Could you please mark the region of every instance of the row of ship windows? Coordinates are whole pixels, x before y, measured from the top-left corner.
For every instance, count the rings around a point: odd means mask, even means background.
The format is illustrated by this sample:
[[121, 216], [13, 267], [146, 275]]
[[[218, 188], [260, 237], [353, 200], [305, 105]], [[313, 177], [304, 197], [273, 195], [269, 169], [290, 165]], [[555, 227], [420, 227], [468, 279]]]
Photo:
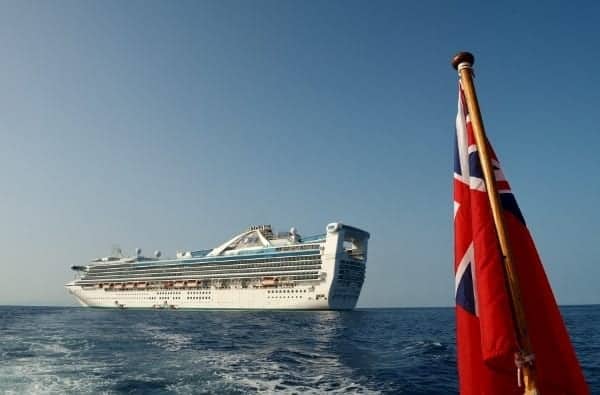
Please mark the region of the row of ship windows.
[[276, 251], [285, 251], [304, 250], [310, 250], [314, 249], [319, 248], [319, 244], [311, 244], [313, 245], [293, 246], [289, 246], [280, 247], [276, 248]]
[[[126, 281], [143, 279], [147, 278], [152, 279], [162, 278], [167, 279], [171, 279], [175, 277], [180, 278], [190, 277], [191, 278], [208, 278], [217, 279], [221, 278], [225, 279], [230, 278], [256, 278], [256, 274], [250, 273], [246, 275], [242, 274], [234, 275], [237, 273], [219, 273], [223, 275], [219, 277], [210, 277], [206, 274], [200, 273], [187, 273], [183, 274], [160, 274], [141, 276], [124, 276], [116, 277], [106, 276], [98, 277], [100, 276], [86, 277], [82, 278], [81, 281]], [[264, 275], [273, 276], [284, 276], [292, 278], [292, 277], [297, 278], [299, 275], [290, 274], [285, 272], [290, 272], [291, 270], [280, 270], [276, 272], [263, 272]], [[304, 270], [311, 270], [320, 269], [320, 265], [319, 267], [302, 268], [304, 273], [301, 274], [317, 274], [318, 272], [314, 271], [304, 271]], [[219, 274], [218, 272], [213, 274]]]
[[[181, 296], [175, 296], [180, 294], [178, 293], [159, 293], [158, 296], [143, 296], [141, 299], [151, 300], [168, 298], [173, 299], [181, 299]], [[289, 294], [291, 293], [295, 294], [302, 293], [307, 293], [307, 290], [295, 290], [270, 290], [266, 292], [269, 294]], [[210, 295], [208, 296], [186, 296], [187, 299], [211, 299], [211, 294], [207, 292], [202, 295]], [[121, 296], [129, 299], [134, 298], [140, 299], [141, 295], [133, 294], [121, 294], [120, 298]], [[344, 285], [351, 285], [350, 282]], [[98, 299], [106, 299], [104, 298], [95, 298]]]
[[[285, 278], [295, 281], [314, 280], [319, 279], [318, 272], [309, 272], [309, 274], [304, 275], [295, 275], [285, 274]], [[224, 279], [222, 280], [240, 279], [256, 279], [256, 275], [250, 275], [246, 276], [240, 276], [220, 278], [212, 278], [215, 280]], [[95, 281], [83, 279], [75, 283], [80, 286], [82, 283], [84, 287], [90, 286], [96, 283]], [[110, 289], [110, 291], [114, 291], [126, 293], [131, 292], [131, 291], [120, 289]], [[129, 279], [109, 279], [105, 281], [126, 281]], [[109, 291], [106, 288], [105, 291]]]
[[[268, 263], [285, 261], [286, 262], [294, 262], [309, 259], [320, 258], [320, 253], [317, 252], [314, 254], [290, 257], [279, 257], [267, 259], [252, 259], [224, 261], [206, 262], [194, 262], [182, 264], [162, 264], [159, 266], [164, 266], [170, 268], [184, 268], [192, 266], [200, 266], [235, 265], [239, 265], [251, 263]], [[106, 270], [141, 270], [154, 269], [158, 264], [150, 265], [146, 265], [138, 263], [131, 264], [109, 265], [101, 264], [90, 269], [99, 271]]]
[[[181, 291], [163, 291], [155, 293], [160, 297], [168, 297], [174, 299], [181, 299]], [[154, 296], [145, 296], [145, 293], [127, 293], [123, 292], [123, 296], [127, 297], [138, 296], [144, 296], [144, 299], [148, 299], [152, 300], [157, 298]], [[188, 295], [190, 294], [197, 295], [211, 295], [210, 291], [188, 291]], [[188, 300], [191, 296], [187, 296]]]
[[305, 289], [277, 289], [275, 290], [268, 290], [267, 294], [268, 293], [305, 293], [308, 291]]
[[268, 299], [281, 299], [298, 298], [302, 298], [305, 296], [301, 295], [275, 295], [271, 296], [267, 296]]
[[[136, 300], [154, 300], [158, 299], [158, 298], [154, 296], [140, 297], [134, 297], [134, 295], [119, 295], [120, 298], [123, 298], [127, 300], [135, 299]], [[97, 301], [110, 300], [115, 300], [111, 297], [90, 297], [89, 299]]]
[[137, 297], [141, 296], [146, 297], [148, 294], [148, 292], [141, 293], [129, 292], [122, 290], [121, 291], [120, 295], [127, 297]]
[[[148, 297], [133, 297], [129, 296], [129, 297], [125, 296], [124, 299], [127, 300], [135, 300], [140, 301], [147, 300], [151, 301], [158, 300], [164, 300], [168, 298]], [[185, 299], [190, 300], [212, 300], [211, 296], [206, 296], [202, 297], [196, 296], [198, 297], [188, 297]], [[102, 301], [109, 300], [113, 300], [113, 298], [92, 297], [88, 299], [90, 299], [97, 302]], [[173, 300], [181, 300], [181, 297], [171, 297], [168, 299]]]
[[115, 272], [92, 270], [86, 274], [89, 276], [114, 275], [120, 275], [124, 274], [131, 275], [139, 275], [157, 273], [187, 273], [191, 271], [205, 272], [208, 273], [213, 272], [216, 270], [229, 271], [250, 269], [255, 268], [262, 268], [295, 267], [300, 267], [314, 265], [321, 265], [322, 263], [320, 259], [313, 259], [300, 262], [275, 262], [267, 264], [249, 264], [233, 267], [214, 266], [210, 267], [189, 267], [181, 269], [163, 268], [154, 268], [143, 271], [123, 271]]
[[251, 268], [245, 269], [204, 270], [189, 270], [181, 272], [176, 272], [165, 270], [156, 270], [151, 273], [121, 273], [117, 274], [97, 273], [90, 273], [85, 276], [86, 279], [96, 279], [117, 277], [122, 276], [134, 278], [147, 277], [151, 277], [168, 275], [177, 276], [187, 276], [193, 274], [211, 275], [214, 274], [245, 273], [252, 273], [263, 272], [269, 270], [289, 271], [300, 270], [321, 269], [321, 261], [314, 261], [301, 265], [290, 266], [287, 264], [282, 263], [270, 265], [269, 267], [262, 267], [258, 265], [252, 265]]
[[283, 276], [287, 277], [302, 274], [316, 274], [321, 267], [316, 265], [315, 267], [303, 268], [303, 270], [297, 269], [281, 269], [274, 271], [266, 271], [248, 272], [248, 271], [237, 273], [233, 272], [225, 273], [190, 273], [174, 274], [170, 273], [139, 276], [120, 276], [84, 277], [79, 280], [87, 282], [94, 281], [93, 283], [105, 281], [133, 281], [146, 279], [155, 280], [167, 280], [194, 279], [218, 280], [221, 279], [250, 278], [259, 279], [266, 276]]
[[[160, 291], [156, 294], [159, 295], [181, 295], [182, 292], [180, 291]], [[209, 294], [212, 292], [208, 291], [188, 291], [187, 294], [195, 294], [200, 295]]]

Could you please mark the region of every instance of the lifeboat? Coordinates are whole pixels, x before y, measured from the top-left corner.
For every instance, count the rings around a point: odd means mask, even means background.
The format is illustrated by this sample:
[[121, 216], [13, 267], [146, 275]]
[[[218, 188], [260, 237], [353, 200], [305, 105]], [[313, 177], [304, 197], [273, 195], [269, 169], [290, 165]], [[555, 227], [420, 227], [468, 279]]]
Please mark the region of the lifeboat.
[[186, 282], [186, 286], [188, 287], [192, 287], [194, 288], [198, 286], [198, 280], [189, 280]]
[[148, 283], [144, 282], [140, 282], [136, 284], [136, 288], [141, 289], [145, 289], [147, 287]]
[[174, 287], [177, 288], [183, 288], [185, 286], [185, 282], [183, 281], [177, 281], [174, 283]]
[[135, 287], [135, 283], [127, 283], [125, 286], [126, 289], [133, 289]]
[[115, 288], [113, 289], [121, 289], [123, 288], [123, 284], [119, 283], [115, 283], [113, 287]]
[[262, 282], [261, 281], [262, 286], [273, 286], [277, 285], [278, 279], [274, 277], [263, 277]]

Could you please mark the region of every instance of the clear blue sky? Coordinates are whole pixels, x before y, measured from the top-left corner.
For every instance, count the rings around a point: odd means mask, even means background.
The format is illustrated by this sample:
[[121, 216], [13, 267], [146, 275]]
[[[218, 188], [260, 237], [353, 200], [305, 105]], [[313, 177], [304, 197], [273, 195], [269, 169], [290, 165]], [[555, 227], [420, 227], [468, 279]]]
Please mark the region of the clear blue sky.
[[363, 306], [453, 305], [452, 240], [452, 164], [457, 78], [448, 61], [457, 50], [468, 49], [476, 54], [477, 85], [486, 126], [534, 236], [560, 304], [600, 303], [600, 114], [599, 2], [524, 4], [376, 1], [274, 1], [127, 1], [3, 2], [0, 8], [0, 304], [73, 304], [62, 285], [73, 277], [68, 267], [108, 253], [115, 243], [131, 253], [138, 246], [148, 252], [158, 248], [171, 256], [177, 249], [210, 248], [251, 224], [270, 223], [282, 231], [294, 225], [304, 234], [322, 233], [327, 222], [339, 220], [371, 231], [367, 278], [359, 304]]

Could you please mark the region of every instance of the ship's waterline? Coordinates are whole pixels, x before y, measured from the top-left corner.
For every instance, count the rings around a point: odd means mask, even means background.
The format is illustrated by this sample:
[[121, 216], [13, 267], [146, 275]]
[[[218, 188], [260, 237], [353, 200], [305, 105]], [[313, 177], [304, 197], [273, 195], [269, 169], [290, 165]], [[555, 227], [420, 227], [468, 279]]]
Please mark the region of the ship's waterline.
[[87, 265], [72, 266], [79, 276], [65, 286], [82, 306], [107, 308], [206, 309], [257, 309], [346, 310], [355, 308], [365, 277], [369, 232], [337, 222], [327, 225], [325, 234], [302, 238], [293, 227], [289, 232], [274, 233], [269, 225], [254, 226], [217, 247], [209, 250], [179, 252], [174, 259], [161, 259], [158, 250], [153, 258], [143, 257], [138, 249], [136, 257], [112, 256], [96, 259]]

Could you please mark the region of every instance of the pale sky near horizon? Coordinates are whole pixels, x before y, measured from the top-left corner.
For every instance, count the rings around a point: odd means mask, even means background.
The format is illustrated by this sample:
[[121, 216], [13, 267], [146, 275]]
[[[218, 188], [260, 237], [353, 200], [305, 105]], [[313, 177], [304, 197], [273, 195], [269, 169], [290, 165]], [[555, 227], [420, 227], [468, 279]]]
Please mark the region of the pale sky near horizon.
[[281, 231], [294, 226], [303, 234], [322, 234], [328, 222], [341, 221], [371, 232], [367, 278], [359, 303], [361, 307], [453, 306], [452, 175], [457, 76], [448, 61], [458, 49], [475, 53], [476, 82], [487, 130], [540, 252], [559, 304], [600, 303], [600, 155], [600, 51], [600, 2], [544, 2], [543, 6], [521, 3], [357, 1], [77, 1], [35, 2], [5, 1], [0, 4], [0, 220], [0, 304], [75, 305], [62, 286], [73, 277], [69, 267], [109, 253], [114, 244], [131, 253], [137, 247], [174, 256], [175, 251], [213, 247], [252, 224], [270, 223]]

